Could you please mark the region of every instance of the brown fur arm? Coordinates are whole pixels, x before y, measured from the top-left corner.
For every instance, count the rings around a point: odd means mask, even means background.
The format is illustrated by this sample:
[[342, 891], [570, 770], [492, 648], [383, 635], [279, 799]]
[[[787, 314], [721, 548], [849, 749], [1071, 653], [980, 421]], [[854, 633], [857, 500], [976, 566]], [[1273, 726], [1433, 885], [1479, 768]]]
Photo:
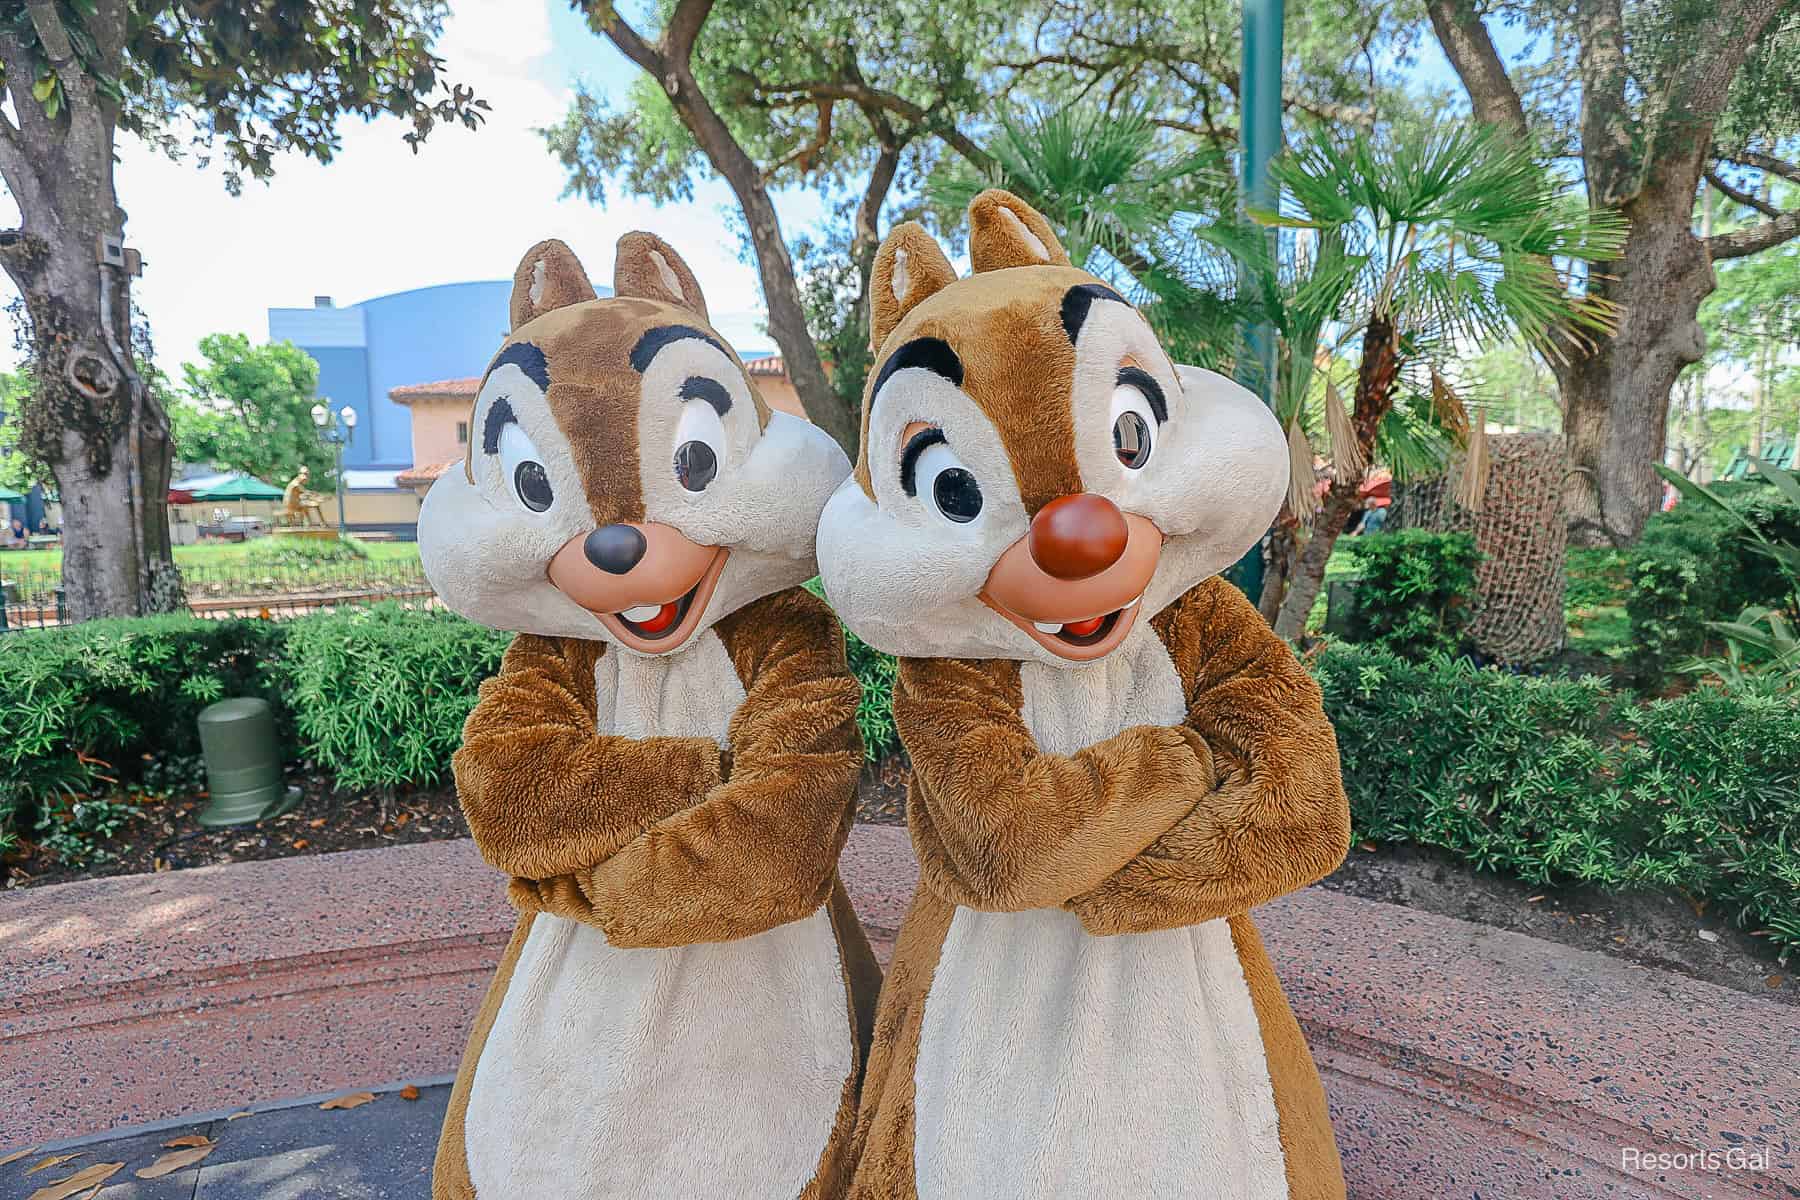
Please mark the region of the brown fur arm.
[[1041, 753], [1022, 717], [1019, 666], [1014, 661], [902, 660], [894, 697], [894, 718], [915, 769], [908, 815], [925, 882], [947, 901], [980, 910], [1015, 911], [1058, 905], [1098, 884], [1180, 820], [1213, 785], [1213, 767], [1206, 742], [1191, 729], [1138, 726], [1068, 756]]
[[1323, 711], [1319, 688], [1287, 647], [1235, 588], [1217, 577], [1194, 588], [1156, 620], [1184, 681], [1191, 679], [1187, 725], [1209, 743], [1219, 768], [1219, 785], [1193, 811], [1108, 880], [1068, 904], [1092, 934], [1170, 929], [1235, 914], [1324, 877], [1341, 862], [1349, 846], [1349, 815], [1333, 730]]
[[720, 752], [715, 742], [702, 738], [633, 738], [597, 735], [594, 666], [603, 644], [520, 635], [506, 651], [499, 674], [481, 684], [478, 703], [465, 724], [463, 744], [451, 760], [459, 797], [478, 848], [489, 862], [509, 874], [532, 880], [557, 876], [600, 863], [658, 819], [697, 803], [720, 778]]
[[745, 682], [746, 698], [730, 722], [731, 775], [695, 807], [664, 818], [593, 869], [538, 887], [548, 911], [598, 924], [615, 947], [661, 947], [745, 937], [809, 915], [830, 896], [839, 854], [848, 836], [862, 754], [854, 716], [860, 691], [846, 664], [842, 633], [824, 603], [796, 587], [730, 614], [716, 626]]

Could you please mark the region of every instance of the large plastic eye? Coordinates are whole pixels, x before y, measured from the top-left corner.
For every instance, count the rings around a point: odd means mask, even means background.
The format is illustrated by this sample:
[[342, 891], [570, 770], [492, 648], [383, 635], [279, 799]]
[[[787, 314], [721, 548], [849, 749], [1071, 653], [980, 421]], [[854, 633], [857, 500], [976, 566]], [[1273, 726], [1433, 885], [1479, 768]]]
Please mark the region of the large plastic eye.
[[915, 469], [918, 493], [930, 497], [930, 505], [951, 522], [963, 524], [973, 521], [980, 513], [983, 503], [980, 486], [974, 475], [960, 461], [946, 443], [941, 442], [928, 447], [919, 455]]
[[554, 500], [553, 489], [536, 447], [516, 423], [509, 423], [502, 431], [498, 448], [503, 474], [524, 506], [532, 512], [543, 512], [550, 508]]
[[703, 491], [717, 478], [720, 466], [724, 459], [725, 431], [719, 414], [711, 404], [701, 399], [685, 401], [675, 434], [674, 472], [677, 480], [686, 491], [697, 493]]
[[1114, 391], [1112, 401], [1112, 436], [1114, 452], [1121, 464], [1132, 470], [1141, 470], [1148, 462], [1153, 451], [1156, 422], [1148, 400], [1138, 388], [1122, 383]]

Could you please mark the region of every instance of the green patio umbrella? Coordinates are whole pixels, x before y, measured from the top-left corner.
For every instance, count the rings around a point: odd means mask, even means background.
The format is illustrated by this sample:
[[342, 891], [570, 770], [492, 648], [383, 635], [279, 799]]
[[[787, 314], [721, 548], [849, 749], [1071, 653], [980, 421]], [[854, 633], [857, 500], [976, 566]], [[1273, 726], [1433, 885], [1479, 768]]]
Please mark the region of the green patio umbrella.
[[282, 489], [247, 475], [237, 474], [206, 487], [188, 492], [196, 502], [215, 502], [261, 500], [281, 500], [284, 494]]
[[27, 497], [23, 494], [0, 486], [0, 503], [16, 503], [23, 502]]

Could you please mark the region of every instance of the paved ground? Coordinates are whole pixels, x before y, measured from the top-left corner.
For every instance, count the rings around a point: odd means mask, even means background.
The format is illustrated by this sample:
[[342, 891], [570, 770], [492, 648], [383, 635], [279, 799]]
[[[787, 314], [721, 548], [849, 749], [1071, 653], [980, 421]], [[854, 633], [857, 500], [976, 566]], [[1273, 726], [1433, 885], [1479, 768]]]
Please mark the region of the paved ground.
[[[120, 1138], [86, 1141], [67, 1146], [52, 1144], [0, 1168], [0, 1200], [24, 1200], [35, 1190], [93, 1164], [124, 1164], [95, 1196], [95, 1200], [427, 1200], [430, 1192], [430, 1166], [447, 1101], [448, 1085], [422, 1087], [418, 1100], [408, 1101], [392, 1090], [353, 1110], [321, 1110], [316, 1100], [256, 1112], [236, 1119], [192, 1120]], [[218, 1147], [195, 1167], [148, 1181], [134, 1175], [166, 1152], [164, 1142], [191, 1133], [214, 1138]], [[29, 1175], [25, 1171], [46, 1157], [80, 1150], [79, 1158]]]
[[[1800, 1200], [1800, 1022], [1793, 1007], [1534, 938], [1313, 888], [1258, 909], [1256, 917], [1321, 1069], [1353, 1197], [1370, 1200]], [[215, 1119], [257, 1101], [359, 1089], [387, 1080], [437, 1080], [456, 1067], [470, 1019], [512, 923], [495, 878], [465, 841], [97, 880], [0, 895], [0, 1156], [19, 1147], [205, 1112]], [[151, 1185], [131, 1179], [161, 1143], [142, 1140], [107, 1196], [422, 1196], [442, 1097], [414, 1102], [388, 1097], [348, 1113], [303, 1107], [218, 1125], [220, 1147], [201, 1169]], [[879, 952], [889, 946], [917, 872], [904, 829], [858, 826], [842, 859], [842, 873]], [[0, 1199], [29, 1196], [49, 1170], [18, 1191], [29, 1159], [0, 1167]], [[1761, 1164], [1694, 1166], [1696, 1154], [1722, 1157], [1735, 1148]], [[1642, 1168], [1637, 1153], [1674, 1156], [1689, 1166]]]

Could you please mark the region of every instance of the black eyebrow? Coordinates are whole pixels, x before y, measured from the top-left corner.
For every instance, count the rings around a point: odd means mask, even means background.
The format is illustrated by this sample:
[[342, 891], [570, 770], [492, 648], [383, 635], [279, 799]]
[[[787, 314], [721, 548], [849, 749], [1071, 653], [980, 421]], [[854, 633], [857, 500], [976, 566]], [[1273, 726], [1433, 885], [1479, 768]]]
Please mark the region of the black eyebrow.
[[931, 371], [960, 387], [964, 377], [963, 366], [953, 349], [943, 340], [932, 337], [921, 337], [903, 344], [882, 366], [870, 395], [876, 395], [891, 375], [900, 370], [916, 367]]
[[1116, 384], [1134, 386], [1144, 394], [1158, 424], [1166, 423], [1168, 418], [1165, 394], [1159, 383], [1145, 371], [1133, 365], [1125, 365], [1118, 370]]
[[945, 444], [947, 439], [941, 429], [933, 427], [921, 430], [913, 435], [908, 441], [902, 452], [900, 464], [900, 478], [904, 493], [910, 497], [916, 495], [915, 467], [918, 458], [930, 445]]
[[1124, 304], [1128, 303], [1119, 293], [1101, 284], [1087, 283], [1073, 286], [1066, 292], [1061, 305], [1061, 321], [1071, 343], [1075, 343], [1093, 302], [1097, 300], [1109, 300]]
[[501, 366], [510, 364], [516, 366], [542, 391], [548, 391], [550, 385], [546, 357], [540, 348], [530, 342], [517, 342], [503, 348], [489, 366], [483, 377], [483, 381]]
[[500, 436], [504, 427], [508, 424], [516, 423], [516, 417], [507, 397], [500, 397], [494, 401], [489, 410], [484, 423], [482, 443], [484, 453], [489, 454], [497, 453]]
[[629, 359], [632, 369], [641, 374], [646, 370], [658, 352], [672, 343], [687, 339], [697, 339], [713, 346], [728, 357], [732, 357], [731, 352], [717, 338], [705, 331], [695, 327], [682, 325], [652, 327], [642, 335], [632, 350]]
[[732, 399], [726, 387], [717, 380], [703, 376], [689, 376], [682, 385], [678, 395], [683, 400], [700, 399], [709, 403], [722, 418], [732, 406]]

